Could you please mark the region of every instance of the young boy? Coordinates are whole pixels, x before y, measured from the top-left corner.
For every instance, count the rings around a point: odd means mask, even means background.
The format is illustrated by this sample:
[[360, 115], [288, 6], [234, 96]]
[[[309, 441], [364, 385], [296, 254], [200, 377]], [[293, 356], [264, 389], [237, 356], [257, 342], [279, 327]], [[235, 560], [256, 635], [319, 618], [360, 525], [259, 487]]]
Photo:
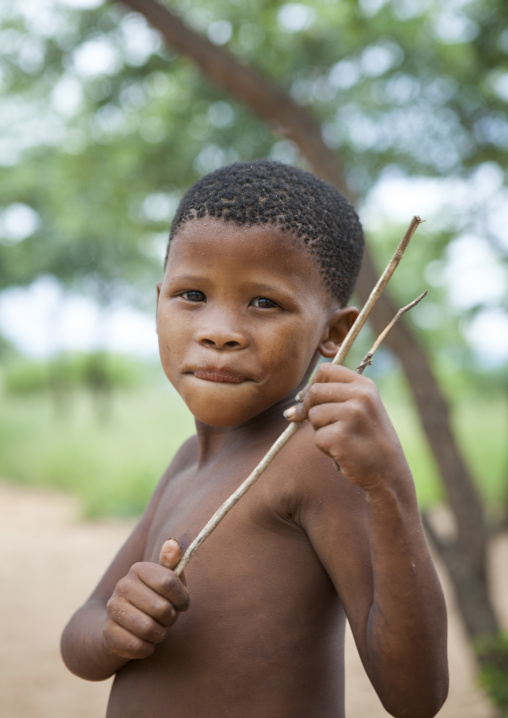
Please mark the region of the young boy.
[[[363, 235], [355, 211], [334, 188], [303, 171], [279, 163], [260, 161], [232, 165], [205, 176], [184, 196], [172, 226], [164, 276], [157, 292], [157, 327], [162, 367], [196, 419], [197, 434], [182, 446], [157, 487], [145, 513], [89, 599], [68, 623], [62, 638], [63, 657], [70, 670], [88, 680], [102, 680], [116, 673], [107, 718], [338, 718], [344, 716], [344, 623], [347, 616], [367, 673], [387, 711], [399, 717], [429, 718], [437, 713], [447, 694], [446, 615], [442, 594], [424, 538], [409, 467], [373, 382], [343, 367], [323, 363], [303, 402], [295, 402], [320, 357], [333, 357], [358, 313], [347, 305], [361, 262]], [[290, 421], [305, 420], [302, 426], [257, 482], [199, 549], [180, 580], [173, 572], [184, 550], [218, 507], [249, 474]]]

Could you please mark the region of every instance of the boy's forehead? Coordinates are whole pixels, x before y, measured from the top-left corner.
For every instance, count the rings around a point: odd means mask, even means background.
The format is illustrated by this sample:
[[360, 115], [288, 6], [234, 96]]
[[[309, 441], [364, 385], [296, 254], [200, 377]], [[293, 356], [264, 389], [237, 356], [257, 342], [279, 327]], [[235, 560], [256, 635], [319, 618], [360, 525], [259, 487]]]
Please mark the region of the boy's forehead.
[[242, 239], [259, 233], [267, 237], [271, 237], [274, 241], [281, 242], [301, 248], [305, 248], [303, 241], [293, 233], [272, 222], [263, 222], [239, 224], [232, 220], [213, 217], [208, 215], [203, 217], [190, 219], [181, 224], [173, 237], [171, 244], [183, 236], [184, 239], [201, 238], [219, 242], [225, 237], [230, 238], [235, 237]]
[[[226, 221], [210, 217], [189, 220], [182, 225], [171, 241], [168, 260], [171, 260], [172, 249], [176, 246], [181, 249], [187, 244], [199, 246], [202, 251], [222, 251], [225, 247], [234, 251], [235, 255], [264, 260], [270, 265], [273, 261], [273, 255], [282, 254], [289, 258], [299, 259], [303, 257], [317, 267], [316, 260], [305, 245], [302, 239], [272, 223], [238, 225], [232, 221]], [[268, 254], [267, 247], [271, 250]]]

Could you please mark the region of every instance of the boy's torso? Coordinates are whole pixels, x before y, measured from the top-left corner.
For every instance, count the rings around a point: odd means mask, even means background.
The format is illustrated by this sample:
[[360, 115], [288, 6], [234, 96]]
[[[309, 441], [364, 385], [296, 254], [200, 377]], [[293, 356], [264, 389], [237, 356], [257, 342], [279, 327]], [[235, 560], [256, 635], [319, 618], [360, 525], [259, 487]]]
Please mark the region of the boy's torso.
[[[131, 662], [116, 676], [107, 717], [185, 718], [189, 716], [232, 716], [274, 718], [313, 716], [317, 718], [337, 718], [343, 714], [343, 611], [330, 580], [298, 522], [299, 487], [285, 468], [284, 451], [196, 552], [185, 573], [191, 599], [190, 611], [182, 614], [151, 658]], [[256, 465], [268, 446], [260, 445], [252, 449], [240, 445], [205, 469], [197, 470], [196, 454], [190, 451], [188, 464], [169, 480], [151, 524], [144, 559], [156, 562], [164, 539], [175, 536], [185, 549], [214, 512]]]

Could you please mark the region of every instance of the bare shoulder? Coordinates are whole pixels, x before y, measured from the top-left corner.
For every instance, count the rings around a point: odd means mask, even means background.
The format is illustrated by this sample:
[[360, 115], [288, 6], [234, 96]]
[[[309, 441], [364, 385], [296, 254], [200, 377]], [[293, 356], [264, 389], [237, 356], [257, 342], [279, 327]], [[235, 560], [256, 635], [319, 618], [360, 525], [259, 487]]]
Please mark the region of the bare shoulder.
[[318, 558], [327, 572], [343, 602], [348, 602], [349, 586], [363, 587], [367, 598], [370, 594], [371, 567], [368, 510], [364, 492], [349, 482], [337, 468], [332, 459], [316, 447], [313, 428], [305, 421], [285, 448], [281, 458], [285, 464], [278, 469], [283, 476], [282, 484], [287, 487], [287, 494], [292, 504], [292, 514], [296, 522], [306, 534]]
[[366, 514], [366, 507], [364, 495], [361, 489], [351, 484], [338, 469], [334, 461], [316, 446], [314, 439], [314, 431], [306, 420], [286, 447], [282, 459], [285, 465], [280, 467], [286, 481], [290, 486], [291, 493], [298, 504], [300, 518], [304, 523], [313, 513], [328, 514], [332, 522], [340, 521], [342, 527], [353, 521], [360, 521]]
[[184, 471], [196, 461], [197, 455], [197, 436], [192, 436], [184, 442], [173, 458], [159, 481], [153, 493], [145, 511], [141, 518], [139, 525], [149, 526], [157, 509], [160, 500], [172, 478]]

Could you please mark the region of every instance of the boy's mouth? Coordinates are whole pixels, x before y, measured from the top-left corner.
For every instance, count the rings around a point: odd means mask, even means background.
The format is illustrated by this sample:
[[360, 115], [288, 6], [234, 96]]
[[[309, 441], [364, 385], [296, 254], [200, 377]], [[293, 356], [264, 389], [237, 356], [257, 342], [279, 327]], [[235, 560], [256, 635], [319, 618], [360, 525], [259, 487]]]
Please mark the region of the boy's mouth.
[[207, 381], [238, 384], [246, 381], [244, 376], [230, 370], [207, 366], [199, 368], [193, 371], [194, 376], [200, 379]]

